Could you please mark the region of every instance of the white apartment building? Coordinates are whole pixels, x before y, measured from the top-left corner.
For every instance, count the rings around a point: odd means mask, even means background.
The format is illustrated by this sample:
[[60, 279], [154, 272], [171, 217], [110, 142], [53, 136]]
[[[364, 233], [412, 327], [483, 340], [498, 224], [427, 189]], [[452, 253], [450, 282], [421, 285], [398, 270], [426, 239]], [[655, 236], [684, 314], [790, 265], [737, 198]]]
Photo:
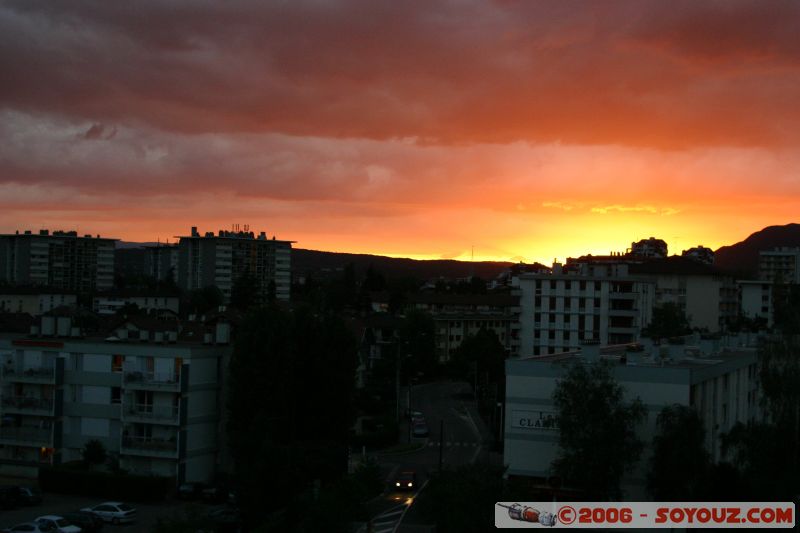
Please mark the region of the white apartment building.
[[175, 322], [139, 321], [122, 324], [106, 336], [81, 338], [81, 331], [71, 325], [69, 317], [46, 316], [30, 335], [0, 333], [0, 387], [2, 394], [0, 401], [0, 475], [36, 477], [39, 465], [79, 460], [86, 441], [98, 439], [108, 452], [118, 457], [121, 468], [134, 473], [175, 477], [179, 481], [211, 482], [218, 463], [223, 406], [221, 387], [223, 372], [230, 353], [228, 324], [218, 323], [216, 332], [203, 333], [186, 325], [181, 331]]
[[569, 270], [556, 263], [551, 273], [522, 274], [513, 282], [519, 288], [519, 325], [519, 356], [524, 357], [557, 353], [577, 349], [586, 341], [594, 341], [604, 344], [621, 344], [635, 341], [650, 321], [655, 295], [655, 285], [653, 281], [630, 276], [627, 264], [589, 265], [579, 265]]
[[0, 235], [0, 281], [18, 285], [35, 285], [76, 292], [88, 292], [111, 289], [114, 282], [114, 255], [115, 239], [102, 238], [89, 235], [81, 237], [74, 230], [70, 232], [42, 230], [37, 233], [26, 231], [22, 233]]
[[674, 256], [666, 258], [630, 265], [630, 273], [655, 282], [655, 305], [659, 306], [668, 303], [674, 303], [683, 311], [691, 327], [712, 332], [717, 332], [723, 330], [728, 320], [736, 317], [739, 311], [738, 290], [734, 279], [716, 270], [710, 265], [685, 257]]
[[646, 498], [645, 477], [651, 449], [650, 444], [657, 431], [656, 418], [664, 407], [675, 404], [696, 408], [706, 428], [706, 445], [714, 460], [720, 459], [720, 434], [730, 430], [735, 424], [762, 417], [758, 403], [756, 349], [739, 346], [750, 342], [729, 339], [717, 341], [697, 341], [690, 345], [654, 346], [650, 343], [642, 346], [639, 351], [627, 351], [626, 347], [583, 346], [581, 350], [554, 355], [510, 360], [506, 362], [506, 398], [504, 424], [504, 460], [510, 476], [520, 476], [543, 481], [553, 475], [551, 466], [558, 453], [558, 415], [551, 398], [559, 380], [564, 376], [569, 364], [603, 360], [612, 365], [613, 376], [624, 389], [628, 400], [639, 398], [647, 409], [647, 418], [636, 431], [645, 444], [645, 450], [636, 468], [623, 482], [626, 499]]
[[767, 327], [772, 327], [774, 322], [773, 307], [772, 284], [767, 282], [754, 280], [738, 280], [737, 284], [739, 288], [740, 308], [742, 315], [747, 318], [754, 319], [760, 318], [765, 320]]
[[768, 251], [761, 251], [759, 254], [759, 279], [763, 281], [772, 282], [778, 282], [792, 284], [800, 284], [800, 248], [781, 247]]
[[182, 288], [189, 290], [212, 286], [218, 287], [228, 301], [237, 279], [248, 274], [259, 283], [263, 297], [274, 286], [276, 299], [289, 301], [291, 285], [291, 248], [293, 241], [269, 240], [263, 231], [256, 237], [253, 232], [245, 231], [232, 232], [220, 230], [216, 235], [212, 232], [207, 232], [202, 237], [194, 226], [190, 236], [182, 236], [179, 243], [178, 282]]

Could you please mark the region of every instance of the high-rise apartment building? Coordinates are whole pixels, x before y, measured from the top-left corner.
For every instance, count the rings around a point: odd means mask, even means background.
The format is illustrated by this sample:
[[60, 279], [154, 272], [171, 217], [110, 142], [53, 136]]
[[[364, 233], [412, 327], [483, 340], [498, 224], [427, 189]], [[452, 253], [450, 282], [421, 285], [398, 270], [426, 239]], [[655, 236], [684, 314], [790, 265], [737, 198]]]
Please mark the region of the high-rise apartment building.
[[183, 289], [191, 290], [214, 285], [221, 290], [226, 300], [230, 299], [234, 285], [240, 279], [248, 275], [255, 281], [263, 297], [267, 296], [274, 287], [274, 296], [280, 300], [288, 300], [290, 296], [291, 280], [291, 248], [293, 241], [277, 240], [273, 237], [269, 239], [263, 231], [257, 236], [251, 231], [238, 231], [232, 232], [220, 230], [217, 234], [210, 232], [200, 235], [194, 226], [190, 236], [180, 236], [178, 263], [178, 283]]
[[114, 282], [114, 255], [115, 239], [94, 237], [90, 235], [80, 236], [74, 231], [54, 231], [42, 230], [37, 233], [28, 232], [0, 235], [0, 281], [18, 285], [37, 285], [78, 292], [90, 292], [110, 289]]

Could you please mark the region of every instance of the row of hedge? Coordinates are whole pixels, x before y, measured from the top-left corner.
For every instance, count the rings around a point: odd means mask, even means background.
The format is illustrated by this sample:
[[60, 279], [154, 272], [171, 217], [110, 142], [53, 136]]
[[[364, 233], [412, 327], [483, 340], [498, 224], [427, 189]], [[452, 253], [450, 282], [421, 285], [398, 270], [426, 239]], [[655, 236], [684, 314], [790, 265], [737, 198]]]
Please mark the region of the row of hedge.
[[154, 502], [164, 500], [175, 487], [175, 479], [168, 477], [146, 476], [77, 469], [61, 466], [44, 466], [39, 468], [39, 486], [43, 491], [96, 497], [105, 500], [114, 500], [144, 502]]

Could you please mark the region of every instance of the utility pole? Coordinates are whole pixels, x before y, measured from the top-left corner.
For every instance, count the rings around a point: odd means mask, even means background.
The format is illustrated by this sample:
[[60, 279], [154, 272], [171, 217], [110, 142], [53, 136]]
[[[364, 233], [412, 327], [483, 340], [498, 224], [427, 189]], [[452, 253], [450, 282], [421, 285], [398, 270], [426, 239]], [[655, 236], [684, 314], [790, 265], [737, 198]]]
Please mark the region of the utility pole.
[[442, 472], [443, 460], [443, 451], [444, 429], [444, 421], [443, 418], [440, 422], [440, 428], [439, 451], [439, 457], [438, 470], [440, 474]]

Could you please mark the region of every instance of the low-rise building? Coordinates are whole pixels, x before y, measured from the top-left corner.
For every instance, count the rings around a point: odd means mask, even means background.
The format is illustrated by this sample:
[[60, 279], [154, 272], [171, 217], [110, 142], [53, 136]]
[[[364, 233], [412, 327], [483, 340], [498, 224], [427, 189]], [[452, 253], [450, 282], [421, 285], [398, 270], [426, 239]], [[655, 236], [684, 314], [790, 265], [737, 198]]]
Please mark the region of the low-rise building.
[[77, 305], [77, 296], [74, 292], [35, 286], [21, 287], [7, 286], [0, 288], [0, 312], [25, 313], [35, 316], [41, 315], [59, 307]]
[[558, 416], [552, 398], [559, 380], [564, 377], [569, 365], [605, 361], [611, 365], [612, 375], [625, 391], [627, 400], [640, 399], [647, 409], [646, 419], [636, 431], [645, 444], [645, 451], [635, 470], [624, 482], [627, 498], [644, 497], [645, 477], [651, 442], [656, 433], [656, 418], [664, 407], [676, 404], [693, 407], [700, 415], [706, 430], [706, 445], [714, 460], [720, 459], [720, 434], [730, 430], [738, 422], [745, 422], [761, 417], [758, 399], [756, 349], [741, 345], [751, 345], [754, 339], [701, 340], [695, 336], [688, 344], [657, 346], [648, 343], [637, 347], [585, 345], [580, 350], [551, 355], [511, 360], [506, 361], [506, 395], [504, 427], [504, 460], [510, 476], [520, 476], [543, 482], [553, 475], [551, 466], [558, 453]]
[[517, 355], [520, 346], [519, 331], [519, 294], [504, 292], [480, 294], [447, 294], [423, 292], [409, 295], [407, 299], [407, 307], [427, 312], [433, 317], [435, 324], [435, 341], [437, 353], [440, 362], [447, 362], [453, 353], [467, 337], [477, 334], [481, 329], [493, 331], [510, 356]]
[[200, 324], [190, 325], [135, 316], [106, 332], [87, 333], [72, 323], [69, 316], [45, 316], [27, 333], [0, 333], [0, 416], [0, 475], [35, 476], [40, 465], [56, 464], [80, 459], [82, 449], [89, 440], [99, 440], [110, 454], [117, 457], [121, 468], [134, 473], [175, 477], [179, 481], [211, 482], [220, 457], [223, 371], [230, 353], [230, 325], [220, 322], [212, 329]]
[[92, 300], [94, 312], [101, 315], [113, 315], [127, 306], [133, 305], [148, 313], [167, 310], [177, 315], [179, 313], [180, 297], [175, 293], [170, 293], [163, 291], [125, 290], [119, 289], [96, 294]]

